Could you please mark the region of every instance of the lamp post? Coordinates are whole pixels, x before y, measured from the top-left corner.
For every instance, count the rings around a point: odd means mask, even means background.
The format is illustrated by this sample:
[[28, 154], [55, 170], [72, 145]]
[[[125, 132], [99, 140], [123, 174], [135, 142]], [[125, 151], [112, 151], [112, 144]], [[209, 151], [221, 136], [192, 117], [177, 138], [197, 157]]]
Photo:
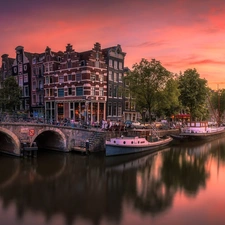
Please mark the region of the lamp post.
[[146, 118], [146, 108], [144, 108], [142, 112], [143, 112], [142, 118], [142, 122], [144, 122], [145, 124], [146, 120], [145, 122]]
[[86, 113], [85, 114], [86, 118], [85, 122], [86, 120], [86, 125], [88, 125], [88, 111], [89, 105], [89, 101], [86, 101], [85, 108]]

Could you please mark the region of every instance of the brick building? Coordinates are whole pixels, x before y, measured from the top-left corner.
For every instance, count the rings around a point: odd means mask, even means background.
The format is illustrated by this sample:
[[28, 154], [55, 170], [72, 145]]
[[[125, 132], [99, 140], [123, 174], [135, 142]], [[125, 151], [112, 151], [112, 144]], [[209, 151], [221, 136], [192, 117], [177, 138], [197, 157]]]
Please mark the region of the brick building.
[[23, 46], [16, 47], [16, 59], [10, 60], [6, 54], [2, 56], [2, 64], [1, 73], [6, 76], [5, 68], [7, 65], [7, 76], [11, 74], [16, 77], [19, 85], [22, 89], [21, 110], [26, 111], [31, 117], [40, 118], [47, 122], [60, 121], [64, 120], [65, 118], [91, 124], [95, 122], [99, 122], [103, 119], [122, 120], [123, 116], [124, 105], [122, 92], [124, 71], [124, 61], [126, 53], [123, 52], [120, 45], [102, 49], [100, 43], [96, 42], [91, 50], [80, 52], [74, 51], [72, 44], [67, 44], [65, 51], [60, 51], [56, 52], [52, 51], [50, 47], [46, 47], [45, 51], [41, 53], [33, 53], [25, 52]]

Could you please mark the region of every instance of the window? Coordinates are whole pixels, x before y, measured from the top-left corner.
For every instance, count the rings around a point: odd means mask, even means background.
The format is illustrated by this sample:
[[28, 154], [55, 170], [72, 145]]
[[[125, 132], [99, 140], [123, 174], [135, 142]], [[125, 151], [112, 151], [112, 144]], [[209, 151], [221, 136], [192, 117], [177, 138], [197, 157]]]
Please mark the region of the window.
[[114, 86], [113, 93], [113, 97], [117, 97], [117, 86]]
[[125, 110], [129, 110], [129, 101], [126, 101], [125, 104]]
[[29, 95], [29, 87], [28, 86], [24, 86], [24, 97], [28, 97]]
[[49, 83], [53, 83], [53, 78], [54, 77], [50, 76]]
[[19, 86], [23, 86], [23, 76], [19, 76]]
[[95, 67], [99, 68], [100, 66], [100, 64], [98, 60], [96, 61], [95, 62]]
[[22, 71], [22, 64], [19, 64], [18, 67], [19, 72], [21, 75]]
[[120, 87], [119, 85], [118, 90], [117, 96], [121, 98], [122, 98], [122, 89], [123, 89], [121, 85]]
[[119, 69], [122, 70], [122, 62], [119, 62]]
[[43, 85], [42, 80], [39, 80], [39, 88], [42, 89], [43, 89]]
[[33, 74], [35, 77], [36, 73], [36, 67], [33, 67]]
[[46, 76], [45, 79], [45, 83], [47, 84], [51, 83], [49, 81], [49, 76]]
[[119, 73], [119, 77], [118, 78], [119, 82], [122, 82], [122, 73]]
[[99, 96], [104, 96], [104, 92], [103, 87], [99, 87]]
[[32, 84], [32, 88], [33, 86], [32, 90], [35, 90], [36, 88], [36, 84], [35, 80]]
[[114, 82], [117, 82], [118, 80], [118, 74], [116, 73], [114, 73]]
[[110, 58], [109, 63], [109, 67], [112, 67], [112, 60]]
[[112, 96], [112, 85], [109, 85], [109, 92], [108, 94], [111, 98]]
[[54, 96], [55, 94], [54, 88], [53, 90], [51, 87], [50, 92], [50, 96]]
[[72, 79], [72, 75], [70, 74], [68, 74], [68, 81], [71, 81]]
[[41, 95], [38, 96], [39, 100], [39, 105], [42, 105], [43, 103], [43, 96]]
[[83, 87], [76, 87], [76, 96], [82, 96], [83, 94]]
[[45, 67], [45, 72], [48, 72], [48, 64], [46, 64]]
[[64, 76], [63, 75], [59, 75], [59, 83], [64, 83]]
[[110, 102], [108, 105], [108, 115], [111, 116], [112, 114], [112, 104]]
[[67, 65], [68, 68], [71, 68], [72, 66], [71, 60], [68, 60]]
[[24, 82], [28, 82], [28, 75], [24, 75]]
[[113, 112], [113, 116], [117, 116], [117, 104], [115, 103], [113, 103], [113, 110], [112, 108]]
[[118, 116], [122, 116], [122, 106], [120, 104], [118, 107]]
[[93, 74], [92, 72], [91, 76], [90, 80], [91, 78], [91, 81], [95, 81], [96, 79], [96, 74]]
[[76, 81], [81, 81], [81, 74], [79, 73], [77, 74], [76, 75]]
[[49, 91], [50, 93], [49, 89], [45, 89], [45, 96], [48, 97], [50, 96], [50, 94]]
[[94, 96], [95, 94], [95, 87], [91, 87], [91, 95]]
[[72, 88], [68, 88], [68, 95], [72, 95]]
[[65, 89], [62, 88], [58, 89], [58, 97], [64, 97], [64, 90]]
[[49, 64], [49, 71], [53, 71], [53, 65], [51, 64]]
[[118, 62], [116, 61], [114, 61], [114, 69], [118, 69]]
[[130, 103], [131, 107], [131, 110], [135, 110], [135, 103], [133, 102]]
[[33, 95], [32, 101], [33, 99], [33, 104], [36, 104], [36, 95]]
[[109, 80], [113, 81], [111, 80], [113, 80], [112, 77], [112, 71], [109, 71]]
[[103, 74], [99, 74], [99, 81], [102, 82], [103, 82]]

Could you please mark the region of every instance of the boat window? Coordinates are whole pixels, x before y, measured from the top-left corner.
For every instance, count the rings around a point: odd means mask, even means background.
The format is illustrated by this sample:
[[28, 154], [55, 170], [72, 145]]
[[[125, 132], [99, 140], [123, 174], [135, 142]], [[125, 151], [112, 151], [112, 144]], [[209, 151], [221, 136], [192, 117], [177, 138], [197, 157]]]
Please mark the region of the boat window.
[[123, 143], [126, 144], [125, 140]]
[[133, 144], [133, 141], [130, 143]]
[[113, 142], [116, 143], [116, 141]]
[[139, 140], [138, 143], [139, 145]]

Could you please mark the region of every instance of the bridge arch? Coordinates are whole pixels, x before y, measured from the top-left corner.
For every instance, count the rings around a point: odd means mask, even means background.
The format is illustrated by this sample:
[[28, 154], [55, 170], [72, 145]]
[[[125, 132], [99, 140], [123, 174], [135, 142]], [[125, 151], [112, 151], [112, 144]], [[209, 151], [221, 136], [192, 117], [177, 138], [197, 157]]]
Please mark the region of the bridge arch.
[[34, 135], [31, 139], [31, 146], [35, 141], [37, 144], [38, 148], [53, 150], [66, 151], [67, 151], [67, 140], [65, 135], [60, 129], [56, 128], [48, 127], [46, 127], [39, 130], [36, 135]]
[[1, 127], [0, 128], [0, 143], [1, 143], [0, 147], [0, 151], [3, 152], [14, 155], [20, 156], [21, 150], [21, 146], [19, 138], [11, 131], [5, 128]]

